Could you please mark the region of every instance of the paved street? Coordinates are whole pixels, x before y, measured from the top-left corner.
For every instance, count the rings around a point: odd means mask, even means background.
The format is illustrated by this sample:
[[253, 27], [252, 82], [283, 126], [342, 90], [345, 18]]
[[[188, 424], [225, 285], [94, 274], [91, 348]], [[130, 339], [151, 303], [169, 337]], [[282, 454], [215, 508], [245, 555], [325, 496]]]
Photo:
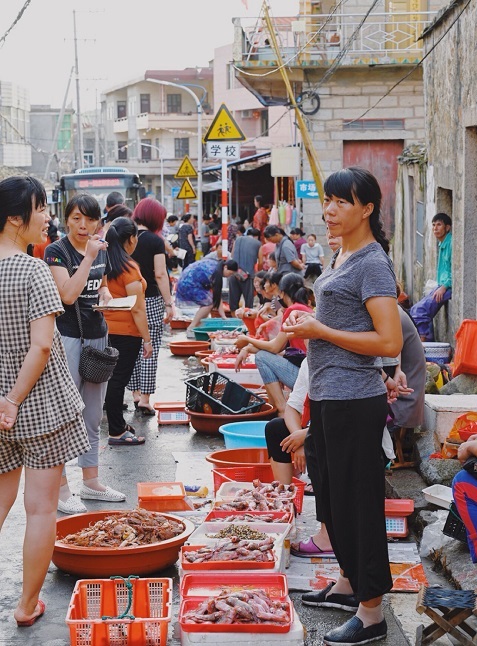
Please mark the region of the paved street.
[[[132, 412], [132, 404], [130, 399], [130, 410], [126, 420], [148, 437], [145, 445], [136, 447], [109, 447], [106, 442], [107, 430], [103, 425], [100, 464], [104, 480], [113, 487], [125, 492], [128, 496], [124, 507], [133, 508], [137, 501], [136, 481], [174, 481], [177, 467], [186, 472], [188, 456], [192, 465], [199, 455], [224, 447], [222, 437], [210, 437], [198, 434], [184, 426], [167, 426], [158, 428], [155, 418], [143, 418]], [[58, 570], [51, 564], [42, 595], [48, 607], [45, 615], [33, 628], [17, 629], [12, 614], [20, 589], [21, 543], [24, 521], [21, 493], [0, 537], [2, 553], [2, 587], [3, 599], [0, 609], [0, 645], [61, 646], [69, 644], [69, 633], [65, 621], [67, 608], [76, 579]], [[405, 632], [413, 639], [415, 626], [421, 619], [415, 612], [415, 594], [388, 595], [385, 608], [389, 629], [388, 637], [382, 644], [388, 646], [404, 646], [410, 642], [406, 639]], [[163, 349], [159, 360], [157, 401], [184, 399], [185, 391], [182, 380], [191, 375], [191, 370], [198, 364], [170, 355], [169, 349]], [[306, 646], [322, 644], [322, 635], [329, 629], [342, 623], [350, 614], [331, 610], [320, 610], [302, 606], [300, 602], [301, 593], [292, 593], [296, 610], [307, 631]], [[304, 537], [316, 528], [313, 497], [305, 497], [304, 511], [297, 519], [298, 529]], [[178, 614], [178, 578], [176, 566], [160, 573], [174, 578], [174, 615]], [[69, 478], [75, 492], [80, 486], [79, 469], [73, 465], [68, 465]], [[119, 508], [120, 504], [87, 502], [87, 506], [90, 510]], [[202, 485], [202, 472], [193, 471], [187, 484], [194, 483], [196, 475]], [[182, 455], [186, 462], [176, 465], [172, 452]], [[396, 621], [391, 606], [401, 615], [401, 621]], [[172, 628], [170, 644], [180, 644], [172, 635]], [[209, 473], [204, 459], [203, 464], [205, 476]], [[176, 338], [186, 337], [183, 333], [175, 333]], [[284, 635], [281, 643], [287, 644]]]

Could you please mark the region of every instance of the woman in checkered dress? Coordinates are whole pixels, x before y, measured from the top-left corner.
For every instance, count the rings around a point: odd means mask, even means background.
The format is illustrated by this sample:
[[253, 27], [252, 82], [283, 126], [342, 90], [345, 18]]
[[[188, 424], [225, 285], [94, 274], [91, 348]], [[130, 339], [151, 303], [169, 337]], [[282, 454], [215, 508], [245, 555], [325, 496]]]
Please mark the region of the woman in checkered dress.
[[153, 416], [155, 412], [150, 402], [150, 395], [155, 392], [159, 349], [161, 345], [164, 323], [169, 321], [174, 314], [169, 277], [166, 265], [166, 250], [164, 241], [160, 234], [162, 229], [166, 213], [165, 207], [155, 199], [145, 198], [140, 201], [133, 212], [133, 219], [138, 226], [138, 242], [135, 251], [130, 255], [138, 264], [142, 275], [146, 281], [146, 309], [149, 331], [153, 349], [152, 357], [145, 360], [143, 345], [141, 346], [131, 378], [127, 389], [132, 390], [136, 409], [144, 416]]
[[[69, 201], [65, 209], [65, 217], [68, 233], [66, 237], [49, 245], [45, 251], [45, 261], [49, 266], [62, 300], [65, 312], [56, 322], [66, 351], [69, 368], [84, 403], [83, 416], [91, 446], [89, 453], [79, 457], [78, 464], [82, 470], [82, 484], [78, 497], [71, 493], [65, 472], [62, 479], [58, 510], [67, 514], [83, 513], [88, 510], [81, 500], [100, 500], [104, 502], [123, 502], [126, 496], [101, 482], [99, 478], [99, 450], [100, 430], [107, 383], [93, 383], [84, 381], [78, 372], [83, 338], [84, 344], [102, 350], [107, 346], [107, 327], [103, 314], [92, 307], [100, 300], [106, 302], [111, 299], [105, 274], [107, 265], [107, 243], [96, 233], [100, 225], [101, 211], [97, 200], [88, 194], [76, 194]], [[80, 331], [75, 303], [78, 303], [83, 336]]]
[[27, 244], [41, 244], [46, 241], [49, 219], [46, 195], [43, 186], [35, 179], [28, 177], [11, 177], [0, 182], [0, 483], [0, 529], [16, 498], [23, 468], [25, 477], [24, 502], [27, 520], [23, 549], [23, 590], [14, 615], [19, 626], [31, 626], [44, 612], [45, 606], [39, 595], [52, 556], [56, 530], [56, 514], [63, 464], [90, 449], [82, 415], [83, 403], [70, 374], [60, 335], [55, 326], [55, 318], [64, 312], [58, 292], [50, 272], [42, 260], [27, 255]]

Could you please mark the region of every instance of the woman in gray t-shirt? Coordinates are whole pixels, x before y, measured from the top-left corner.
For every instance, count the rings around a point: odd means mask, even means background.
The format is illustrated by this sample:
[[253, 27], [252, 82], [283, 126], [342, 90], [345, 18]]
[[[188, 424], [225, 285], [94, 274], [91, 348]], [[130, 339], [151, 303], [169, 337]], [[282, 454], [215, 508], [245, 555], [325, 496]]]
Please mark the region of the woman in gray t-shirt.
[[388, 245], [380, 220], [381, 191], [375, 177], [362, 168], [352, 167], [333, 174], [324, 183], [324, 216], [331, 235], [342, 237], [342, 246], [315, 284], [316, 319], [308, 314], [294, 313], [292, 322], [282, 329], [291, 335], [309, 339], [308, 358], [310, 377], [311, 432], [319, 465], [320, 491], [322, 498], [323, 516], [341, 572], [336, 583], [319, 592], [305, 593], [303, 602], [312, 605], [357, 610], [356, 615], [339, 628], [329, 631], [324, 638], [324, 644], [359, 644], [384, 638], [388, 632], [381, 605], [383, 595], [392, 588], [388, 556], [384, 509], [384, 472], [381, 454], [381, 442], [387, 414], [387, 395], [376, 358], [380, 356], [396, 356], [402, 349], [402, 334], [396, 299], [396, 284], [392, 264], [387, 255]]

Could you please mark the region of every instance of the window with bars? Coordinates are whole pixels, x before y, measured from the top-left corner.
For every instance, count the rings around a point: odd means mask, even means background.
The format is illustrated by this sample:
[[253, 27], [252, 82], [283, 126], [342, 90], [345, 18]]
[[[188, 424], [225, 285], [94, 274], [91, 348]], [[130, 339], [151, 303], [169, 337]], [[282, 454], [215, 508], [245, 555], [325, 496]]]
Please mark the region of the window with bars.
[[151, 109], [150, 108], [151, 101], [150, 103], [150, 94], [140, 94], [140, 113], [150, 113]]
[[127, 102], [125, 101], [117, 101], [117, 119], [127, 117]]
[[127, 141], [118, 141], [118, 146], [117, 157], [118, 161], [126, 161], [128, 160], [128, 156]]
[[141, 140], [141, 159], [144, 161], [150, 161], [152, 158], [152, 156], [151, 139], [145, 139]]
[[167, 94], [167, 113], [182, 113], [182, 104], [181, 100], [182, 98], [180, 94]]
[[175, 138], [174, 141], [175, 158], [181, 158], [185, 156], [185, 155], [189, 155], [189, 138]]
[[356, 120], [343, 122], [343, 128], [347, 130], [372, 130], [393, 129], [397, 129], [401, 130], [405, 128], [404, 119], [360, 119]]

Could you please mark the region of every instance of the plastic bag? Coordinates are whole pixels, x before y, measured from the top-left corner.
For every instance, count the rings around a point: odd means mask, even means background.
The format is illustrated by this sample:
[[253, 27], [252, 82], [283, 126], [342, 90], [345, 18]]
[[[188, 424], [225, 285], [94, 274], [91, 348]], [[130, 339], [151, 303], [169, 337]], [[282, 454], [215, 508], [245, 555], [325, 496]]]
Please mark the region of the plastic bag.
[[424, 296], [427, 296], [434, 290], [438, 287], [438, 283], [434, 280], [428, 279], [430, 280], [427, 280], [424, 286]]
[[447, 439], [454, 440], [458, 442], [467, 441], [468, 437], [474, 434], [477, 434], [477, 412], [470, 411], [457, 417], [450, 431]]
[[440, 510], [431, 513], [431, 517], [435, 517], [435, 521], [429, 524], [424, 528], [420, 545], [420, 557], [428, 557], [432, 552], [442, 548], [445, 545], [454, 540], [452, 537], [447, 536], [442, 533], [448, 514], [448, 510]]

